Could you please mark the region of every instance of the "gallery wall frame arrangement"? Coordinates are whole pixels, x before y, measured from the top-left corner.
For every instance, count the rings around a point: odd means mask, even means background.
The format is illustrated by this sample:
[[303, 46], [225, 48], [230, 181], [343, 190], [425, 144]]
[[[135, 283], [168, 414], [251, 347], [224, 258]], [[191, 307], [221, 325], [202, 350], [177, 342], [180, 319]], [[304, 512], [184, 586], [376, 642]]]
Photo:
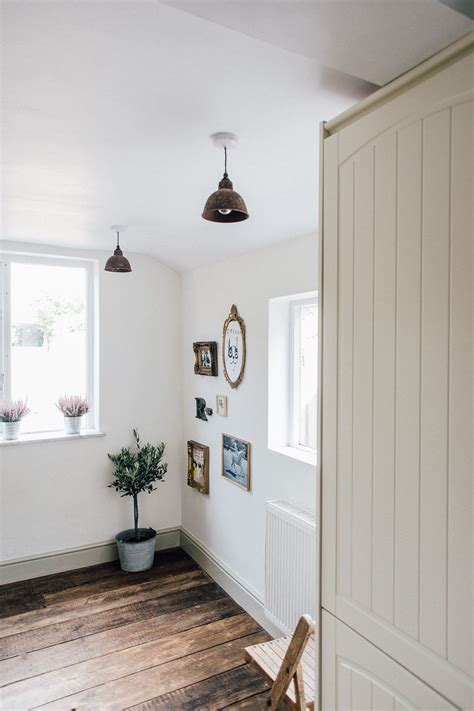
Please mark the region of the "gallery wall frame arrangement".
[[191, 440], [187, 442], [187, 459], [188, 463], [187, 470], [187, 484], [202, 494], [209, 495], [209, 447], [195, 441]]
[[247, 491], [250, 491], [251, 457], [251, 446], [250, 442], [234, 436], [222, 433], [222, 475], [226, 480]]
[[196, 374], [208, 376], [218, 376], [217, 351], [217, 342], [211, 341], [207, 342], [197, 342], [193, 343], [193, 349], [195, 357], [194, 372]]
[[244, 376], [246, 361], [246, 329], [244, 321], [238, 313], [237, 305], [233, 304], [229, 314], [224, 323], [223, 329], [222, 346], [222, 355], [224, 374], [227, 381], [231, 388], [237, 388], [240, 384]]

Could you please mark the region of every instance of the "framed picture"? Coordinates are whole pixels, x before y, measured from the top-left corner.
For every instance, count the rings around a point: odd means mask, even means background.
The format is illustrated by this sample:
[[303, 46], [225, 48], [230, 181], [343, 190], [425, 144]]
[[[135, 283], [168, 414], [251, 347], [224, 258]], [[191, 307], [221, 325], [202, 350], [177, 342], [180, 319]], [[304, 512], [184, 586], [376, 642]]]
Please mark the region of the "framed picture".
[[221, 395], [217, 395], [216, 398], [216, 411], [218, 415], [225, 417], [227, 417], [227, 396]]
[[246, 490], [250, 490], [250, 450], [251, 446], [249, 442], [223, 433], [222, 438], [222, 476], [233, 483]]
[[194, 373], [202, 375], [217, 376], [218, 372], [217, 367], [217, 342], [197, 342], [193, 344], [193, 349], [195, 356]]
[[244, 375], [246, 360], [246, 334], [244, 321], [239, 315], [236, 305], [232, 305], [230, 313], [224, 324], [223, 330], [222, 349], [223, 366], [226, 379], [231, 388], [237, 388], [240, 384]]
[[201, 494], [209, 494], [209, 447], [194, 441], [188, 441], [187, 445], [188, 457], [188, 463], [187, 484], [192, 487], [197, 489]]

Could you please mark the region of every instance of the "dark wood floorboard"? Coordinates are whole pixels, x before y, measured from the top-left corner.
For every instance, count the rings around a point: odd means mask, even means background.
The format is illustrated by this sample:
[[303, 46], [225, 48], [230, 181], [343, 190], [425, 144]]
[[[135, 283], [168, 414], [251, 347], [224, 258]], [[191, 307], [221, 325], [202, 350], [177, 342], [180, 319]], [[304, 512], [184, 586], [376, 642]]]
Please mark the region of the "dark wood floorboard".
[[[268, 693], [263, 692], [223, 707], [227, 711], [264, 711], [268, 708], [266, 703], [268, 698]], [[277, 711], [288, 711], [288, 706], [283, 701], [278, 707]]]
[[246, 664], [229, 671], [208, 678], [203, 681], [154, 698], [148, 701], [133, 707], [134, 711], [171, 711], [175, 710], [190, 711], [203, 707], [209, 711], [217, 711], [223, 708], [223, 703], [229, 704], [239, 702], [255, 695], [259, 692], [268, 691], [268, 685], [257, 671]]
[[14, 615], [40, 609], [45, 607], [45, 603], [42, 594], [27, 594], [17, 595], [13, 593], [11, 596], [3, 595], [0, 599], [0, 619]]
[[39, 594], [46, 594], [98, 581], [102, 582], [109, 578], [116, 579], [117, 587], [121, 586], [119, 581], [124, 580], [123, 584], [128, 584], [132, 577], [138, 582], [155, 577], [157, 569], [161, 570], [168, 565], [173, 566], [180, 561], [185, 561], [191, 566], [197, 567], [193, 560], [180, 547], [155, 553], [154, 567], [147, 571], [132, 574], [121, 571], [118, 560], [98, 565], [73, 570], [57, 574], [49, 575], [0, 586], [0, 599], [14, 595], [20, 596]]
[[51, 625], [23, 633], [11, 635], [2, 639], [0, 654], [0, 659], [4, 659], [55, 645], [101, 632], [116, 627], [121, 627], [137, 621], [156, 617], [175, 610], [181, 609], [185, 610], [194, 605], [223, 597], [226, 593], [215, 583], [210, 583], [190, 590], [181, 591], [162, 597], [142, 602], [132, 603], [125, 606], [56, 624]]
[[93, 709], [122, 709], [174, 711], [263, 708], [266, 697], [267, 683], [244, 661], [244, 647], [270, 638], [257, 623], [246, 613], [180, 548], [156, 553], [153, 569], [137, 574], [124, 573], [115, 562], [43, 577], [0, 587], [0, 708], [5, 711], [39, 708], [52, 710]]

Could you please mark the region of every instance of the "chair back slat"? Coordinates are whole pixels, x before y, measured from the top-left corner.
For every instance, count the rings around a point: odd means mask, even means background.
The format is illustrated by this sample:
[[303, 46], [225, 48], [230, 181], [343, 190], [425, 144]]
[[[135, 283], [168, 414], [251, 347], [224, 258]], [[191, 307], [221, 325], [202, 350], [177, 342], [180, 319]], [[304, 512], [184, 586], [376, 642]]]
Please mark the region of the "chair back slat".
[[300, 619], [298, 622], [278, 673], [273, 684], [267, 706], [270, 709], [276, 709], [284, 698], [288, 688], [293, 678], [295, 678], [295, 691], [298, 710], [307, 708], [304, 696], [303, 674], [300, 662], [309, 638], [314, 632], [314, 623], [310, 616], [305, 614]]

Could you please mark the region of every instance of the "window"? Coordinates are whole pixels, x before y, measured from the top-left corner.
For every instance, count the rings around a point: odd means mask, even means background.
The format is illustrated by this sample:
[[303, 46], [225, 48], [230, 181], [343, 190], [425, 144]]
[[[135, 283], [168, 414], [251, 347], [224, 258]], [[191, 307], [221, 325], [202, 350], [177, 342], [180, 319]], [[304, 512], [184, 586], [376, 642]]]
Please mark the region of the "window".
[[291, 350], [290, 365], [290, 390], [291, 400], [290, 404], [289, 441], [290, 446], [307, 448], [311, 450], [316, 450], [317, 426], [316, 422], [317, 402], [317, 378], [318, 372], [317, 349], [317, 322], [318, 310], [316, 298], [310, 298], [300, 301], [292, 301], [290, 305], [290, 346]]
[[93, 406], [83, 425], [89, 428], [94, 426], [94, 356], [94, 313], [93, 262], [79, 260], [43, 257], [3, 256], [1, 273], [2, 285], [2, 347], [0, 352], [3, 375], [3, 400], [27, 399], [31, 413], [24, 419], [22, 433], [63, 431], [63, 419], [55, 404], [61, 394], [77, 394], [87, 396]]
[[318, 335], [318, 305], [316, 292], [303, 293], [270, 299], [269, 304], [268, 421], [268, 445], [270, 449], [312, 464], [316, 464], [317, 434]]

